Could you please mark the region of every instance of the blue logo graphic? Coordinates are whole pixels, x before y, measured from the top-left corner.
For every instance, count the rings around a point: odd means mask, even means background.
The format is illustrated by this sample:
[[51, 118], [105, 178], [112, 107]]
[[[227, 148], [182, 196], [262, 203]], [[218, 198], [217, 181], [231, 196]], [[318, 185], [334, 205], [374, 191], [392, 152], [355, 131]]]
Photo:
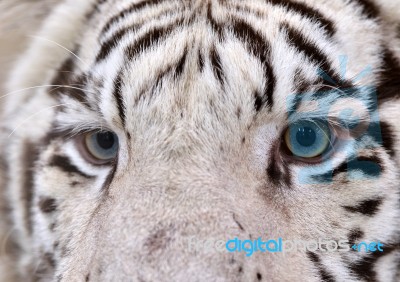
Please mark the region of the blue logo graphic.
[[[334, 125], [334, 132], [344, 132], [348, 134], [335, 134], [335, 142], [330, 140], [334, 154], [340, 153], [345, 162], [345, 168], [348, 180], [356, 180], [376, 178], [381, 174], [381, 168], [378, 162], [370, 161], [374, 158], [359, 158], [359, 154], [362, 150], [380, 146], [382, 142], [380, 123], [377, 107], [377, 93], [375, 85], [360, 85], [363, 78], [372, 73], [372, 67], [367, 67], [351, 80], [345, 80], [348, 61], [348, 56], [340, 56], [340, 75], [334, 79], [322, 70], [318, 69], [318, 75], [324, 82], [318, 90], [290, 95], [287, 99], [288, 117], [291, 128], [300, 122], [310, 121], [316, 124], [321, 123]], [[298, 172], [298, 181], [302, 184], [316, 184], [332, 182], [335, 164], [331, 162], [331, 155], [322, 152], [320, 162], [303, 168]], [[307, 133], [308, 139], [316, 134], [316, 130], [311, 132], [312, 127], [301, 128], [303, 135]], [[317, 153], [324, 146], [318, 146], [314, 149]], [[325, 132], [320, 126], [322, 134]]]
[[356, 251], [359, 252], [363, 251], [366, 252], [377, 252], [375, 251], [383, 252], [383, 246], [384, 246], [381, 242], [377, 241], [379, 242], [373, 242], [369, 243], [365, 242], [361, 242], [357, 244], [353, 244], [351, 248]]
[[[251, 240], [247, 239], [243, 240], [236, 237], [232, 239], [223, 240], [219, 239], [200, 239], [193, 236], [188, 239], [187, 244], [189, 251], [197, 253], [202, 252], [208, 253], [213, 252], [241, 252], [245, 253], [247, 257], [252, 256], [255, 252], [268, 253], [287, 253], [299, 251], [302, 252], [318, 252], [322, 253], [337, 252], [347, 252], [351, 251], [362, 252], [383, 252], [384, 245], [380, 241], [374, 242], [367, 242], [363, 241], [358, 243], [349, 243], [348, 239], [343, 239], [337, 240], [320, 238], [312, 240], [300, 240], [298, 239], [286, 240], [280, 237], [276, 239], [267, 239], [265, 240], [259, 237], [255, 240]], [[183, 245], [176, 246], [181, 248]]]
[[270, 239], [263, 241], [260, 237], [256, 240], [241, 240], [237, 237], [227, 241], [225, 247], [228, 252], [244, 252], [247, 257], [252, 256], [255, 252], [259, 252], [263, 253], [267, 252], [272, 253], [281, 253], [297, 251], [323, 252], [345, 252], [353, 250], [359, 252], [383, 252], [383, 244], [380, 242], [361, 242], [357, 244], [353, 244], [350, 248], [349, 241], [345, 239], [336, 241], [334, 240], [321, 239], [313, 240], [283, 240], [282, 238], [274, 239]]

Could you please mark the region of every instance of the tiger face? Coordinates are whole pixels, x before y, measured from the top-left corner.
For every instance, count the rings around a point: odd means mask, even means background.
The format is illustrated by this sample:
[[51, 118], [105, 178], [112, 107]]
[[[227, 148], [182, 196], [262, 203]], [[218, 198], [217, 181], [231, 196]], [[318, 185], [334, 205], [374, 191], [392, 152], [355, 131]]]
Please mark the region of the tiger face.
[[[19, 278], [40, 281], [394, 281], [398, 278], [400, 209], [399, 204], [399, 114], [400, 40], [395, 34], [395, 26], [383, 6], [365, 1], [213, 1], [67, 1], [56, 7], [45, 21], [40, 33], [12, 72], [9, 83], [10, 92], [29, 87], [24, 93], [10, 95], [5, 108], [2, 136], [6, 198], [10, 205], [11, 239], [19, 248], [14, 254]], [[332, 245], [319, 246], [318, 251], [304, 245], [294, 251], [278, 252], [270, 244], [248, 253], [249, 246], [270, 238], [286, 240], [345, 242], [341, 249], [331, 250]], [[350, 248], [360, 242], [377, 243], [380, 249], [361, 251]], [[228, 244], [207, 249], [204, 242], [222, 242]], [[236, 246], [239, 240], [248, 242], [241, 252]]]

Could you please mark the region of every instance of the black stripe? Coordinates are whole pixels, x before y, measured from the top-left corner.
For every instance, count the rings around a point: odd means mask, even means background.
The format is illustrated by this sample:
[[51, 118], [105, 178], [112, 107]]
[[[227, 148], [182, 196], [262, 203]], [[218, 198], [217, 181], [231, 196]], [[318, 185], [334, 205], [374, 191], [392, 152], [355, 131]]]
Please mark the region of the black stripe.
[[374, 19], [379, 17], [379, 10], [375, 4], [372, 1], [368, 0], [352, 0], [349, 2], [352, 2], [360, 6], [362, 10], [362, 14], [366, 16], [367, 18]]
[[334, 176], [335, 177], [342, 173], [347, 173], [348, 171], [348, 162], [347, 160], [341, 164], [337, 167], [330, 173], [331, 177], [331, 180]]
[[[172, 73], [175, 78], [179, 78], [182, 74], [185, 68], [186, 63], [187, 59], [187, 49], [186, 47], [183, 51], [183, 55], [181, 57], [176, 63], [168, 65], [165, 69], [159, 72], [154, 80], [153, 86], [152, 88], [154, 89], [158, 87], [161, 83], [165, 76]], [[152, 92], [155, 90], [151, 90]]]
[[129, 60], [132, 60], [139, 52], [143, 52], [154, 44], [157, 44], [160, 39], [164, 39], [169, 35], [170, 35], [176, 26], [179, 26], [183, 21], [183, 19], [181, 19], [168, 26], [164, 26], [155, 28], [152, 30], [148, 32], [140, 38], [133, 44], [127, 47], [126, 50], [126, 54]]
[[382, 257], [390, 254], [394, 251], [399, 249], [399, 246], [393, 245], [387, 245], [383, 244], [383, 252], [377, 251], [370, 253], [365, 257], [355, 262], [351, 262], [349, 265], [349, 269], [361, 279], [364, 279], [364, 281], [373, 282], [378, 281], [376, 271], [374, 270], [374, 266], [378, 260], [378, 259]]
[[302, 17], [310, 19], [316, 22], [321, 24], [322, 28], [324, 28], [327, 34], [332, 37], [335, 33], [335, 29], [334, 24], [331, 20], [327, 19], [321, 12], [315, 9], [310, 7], [304, 3], [297, 2], [289, 0], [266, 0], [266, 2], [271, 4], [285, 7], [287, 10], [292, 11], [301, 15]]
[[263, 66], [265, 75], [266, 83], [263, 95], [257, 96], [255, 102], [255, 107], [258, 112], [262, 107], [267, 106], [273, 107], [273, 94], [276, 82], [276, 78], [273, 72], [269, 57], [270, 57], [271, 48], [269, 43], [265, 40], [261, 34], [253, 29], [249, 24], [242, 20], [237, 20], [233, 22], [233, 31], [235, 35], [239, 40], [243, 42], [249, 51], [260, 61]]
[[360, 241], [364, 235], [364, 232], [358, 228], [357, 229], [351, 230], [348, 236], [348, 241], [350, 246], [352, 246]]
[[218, 52], [214, 45], [214, 47], [210, 49], [210, 59], [212, 68], [214, 75], [219, 81], [221, 85], [224, 85], [224, 77], [221, 60], [220, 56]]
[[127, 27], [120, 30], [114, 34], [105, 42], [101, 44], [101, 47], [99, 52], [96, 57], [96, 62], [99, 62], [103, 60], [110, 54], [111, 50], [115, 48], [123, 37], [130, 31], [134, 31], [138, 26], [139, 25], [134, 25]]
[[297, 68], [294, 75], [293, 79], [294, 91], [295, 93], [300, 94], [305, 93], [309, 91], [311, 85], [313, 85], [313, 82], [308, 80], [302, 73], [302, 70], [299, 68]]
[[[4, 199], [6, 191], [7, 190], [3, 187], [7, 187], [10, 177], [10, 170], [9, 172], [10, 167], [9, 163], [5, 160], [7, 160], [5, 154], [1, 154], [0, 157], [0, 177], [3, 177], [0, 181], [0, 198]], [[7, 228], [12, 225], [11, 224], [11, 219], [9, 215], [11, 215], [12, 211], [11, 203], [7, 201], [0, 200], [0, 213], [2, 214], [2, 218], [4, 225], [2, 225], [6, 228]], [[6, 148], [5, 144], [1, 144], [0, 149], [4, 153]], [[10, 242], [5, 242], [5, 244], [9, 245], [6, 247], [11, 247], [12, 244], [12, 240], [6, 240]], [[27, 223], [26, 225], [26, 229], [29, 230], [28, 225]], [[23, 194], [25, 191], [25, 187], [23, 187]], [[23, 164], [26, 165], [25, 161]], [[24, 206], [28, 207], [28, 205]]]
[[275, 151], [274, 147], [271, 151], [271, 155], [272, 155], [271, 159], [269, 160], [269, 164], [267, 169], [266, 172], [270, 181], [275, 185], [277, 186], [282, 185], [286, 186], [287, 188], [291, 187], [292, 180], [291, 179], [291, 172], [288, 164], [286, 163], [281, 164], [283, 165], [279, 165], [279, 162], [276, 161], [275, 156]]
[[41, 146], [44, 147], [49, 146], [53, 140], [58, 139], [66, 140], [74, 137], [77, 134], [72, 133], [71, 130], [66, 130], [68, 129], [62, 130], [60, 130], [57, 125], [56, 123], [53, 123], [51, 128], [48, 132], [46, 136], [44, 136], [41, 140]]
[[[3, 174], [4, 172], [4, 176], [8, 175], [9, 171], [9, 166], [7, 160], [6, 162], [6, 158], [5, 154], [1, 154], [0, 157], [0, 170]], [[1, 127], [2, 130], [6, 130], [5, 129]], [[0, 192], [1, 194], [1, 190]]]
[[375, 156], [371, 156], [369, 157], [359, 157], [356, 159], [352, 160], [347, 163], [347, 167], [349, 172], [354, 171], [361, 171], [363, 174], [372, 178], [375, 178], [380, 176], [382, 172], [382, 161], [379, 157]]
[[102, 34], [106, 33], [111, 27], [114, 23], [125, 17], [130, 14], [130, 13], [135, 12], [146, 6], [150, 6], [159, 4], [160, 3], [164, 1], [162, 0], [143, 0], [143, 1], [136, 3], [133, 4], [126, 9], [125, 9], [121, 11], [116, 15], [111, 18], [105, 25], [102, 30], [101, 33]]
[[258, 91], [255, 91], [254, 96], [254, 107], [257, 113], [258, 112], [263, 108], [263, 107], [266, 103], [265, 100], [265, 96], [261, 95]]
[[81, 76], [74, 77], [70, 83], [69, 82], [69, 86], [73, 87], [77, 87], [73, 88], [68, 87], [64, 88], [60, 88], [60, 94], [66, 96], [75, 100], [79, 102], [88, 108], [90, 108], [90, 104], [88, 102], [87, 94], [83, 90], [76, 88], [81, 88], [84, 89], [85, 86], [87, 82], [87, 78], [83, 75], [79, 75]]
[[[288, 109], [288, 113], [289, 117], [291, 117], [299, 112], [299, 109], [304, 99], [304, 94], [312, 95], [312, 98], [315, 100], [328, 97], [330, 95], [334, 95], [336, 100], [342, 98], [350, 96], [354, 98], [361, 93], [357, 92], [357, 88], [353, 85], [351, 81], [343, 79], [337, 80], [337, 73], [331, 72], [332, 76], [336, 77], [333, 82], [326, 80], [322, 77], [318, 77], [315, 81], [303, 81], [303, 84], [296, 81], [294, 86], [299, 88], [294, 88], [296, 96], [295, 94]], [[349, 133], [359, 133], [354, 131]], [[371, 108], [374, 105], [369, 105]], [[311, 88], [315, 86], [314, 90]], [[310, 93], [311, 89], [312, 91], [314, 92]]]
[[[0, 176], [4, 178], [0, 180], [1, 185], [0, 186], [0, 187], [2, 187], [0, 190], [0, 213], [6, 217], [3, 217], [3, 218], [5, 225], [2, 226], [10, 226], [11, 222], [7, 222], [9, 221], [7, 217], [12, 212], [11, 207], [9, 202], [7, 201], [2, 200], [2, 199], [6, 199], [5, 197], [6, 189], [2, 188], [8, 186], [7, 182], [10, 180], [9, 177], [9, 166], [4, 153], [0, 155]], [[5, 133], [4, 131], [3, 134]]]
[[117, 169], [118, 163], [118, 159], [117, 157], [114, 161], [112, 169], [104, 182], [101, 190], [105, 192], [107, 196], [109, 192], [109, 188], [113, 179], [114, 179], [114, 176]]
[[[96, 61], [98, 62], [105, 59], [110, 53], [112, 49], [114, 49], [118, 44], [122, 38], [126, 36], [129, 32], [133, 33], [134, 32], [144, 25], [141, 23], [137, 23], [123, 28], [119, 30], [109, 38], [103, 43], [101, 44], [101, 48], [99, 52], [96, 57]], [[161, 13], [151, 20], [154, 20], [170, 12], [170, 10], [168, 10]]]
[[58, 206], [56, 201], [54, 198], [44, 197], [40, 199], [38, 204], [40, 209], [43, 213], [51, 213], [57, 210], [57, 206]]
[[81, 171], [74, 165], [71, 163], [69, 158], [65, 156], [55, 155], [54, 155], [50, 161], [48, 165], [50, 166], [57, 167], [68, 173], [70, 173], [77, 174], [89, 179], [94, 177], [88, 175]]
[[380, 75], [380, 81], [379, 85], [377, 89], [378, 95], [378, 102], [381, 104], [387, 101], [390, 101], [394, 99], [400, 99], [400, 62], [390, 50], [385, 49], [383, 53], [384, 55], [382, 65], [383, 70]]
[[[239, 106], [236, 111], [236, 115], [239, 120], [241, 119], [242, 111], [241, 107]], [[244, 144], [246, 139], [245, 138], [244, 136], [242, 139], [242, 144]]]
[[277, 166], [277, 163], [273, 163], [271, 162], [268, 167], [266, 172], [267, 172], [269, 179], [276, 186], [284, 184], [286, 187], [290, 187], [291, 185], [290, 172], [287, 167], [282, 168]]
[[188, 26], [193, 25], [191, 24], [195, 23], [198, 18], [198, 11], [194, 10], [189, 17], [185, 17], [185, 25]]
[[21, 176], [23, 179], [22, 185], [21, 198], [24, 204], [24, 212], [25, 226], [29, 234], [32, 232], [32, 219], [31, 210], [33, 198], [34, 190], [34, 168], [35, 162], [38, 156], [38, 152], [37, 145], [29, 142], [27, 142], [23, 145], [22, 154], [22, 163], [24, 167]]
[[115, 99], [118, 109], [120, 119], [123, 127], [125, 127], [126, 117], [126, 110], [123, 99], [122, 94], [122, 71], [121, 71], [114, 80], [114, 86], [113, 95]]
[[160, 71], [159, 72], [154, 80], [154, 81], [151, 91], [150, 89], [150, 94], [153, 95], [155, 91], [156, 88], [161, 86], [162, 80], [169, 74], [171, 74], [174, 67], [173, 65], [168, 65], [166, 68]]
[[296, 48], [300, 52], [301, 52], [312, 62], [316, 64], [327, 74], [335, 81], [337, 82], [341, 81], [339, 75], [335, 72], [330, 64], [328, 57], [313, 43], [302, 35], [300, 32], [291, 27], [287, 24], [282, 24], [282, 29], [286, 30], [288, 39], [291, 45]]
[[[75, 76], [74, 73], [75, 64], [74, 63], [74, 59], [71, 55], [71, 57], [67, 58], [56, 72], [56, 75], [53, 79], [51, 83], [53, 85], [60, 85], [58, 86], [52, 86], [48, 91], [51, 95], [55, 95], [56, 97], [65, 96], [73, 99], [79, 102], [86, 107], [90, 109], [90, 105], [88, 101], [86, 93], [82, 90], [76, 88], [84, 88], [87, 81], [85, 74]], [[75, 88], [69, 88], [71, 87], [77, 87]]]
[[382, 145], [390, 156], [392, 157], [395, 155], [395, 151], [394, 146], [395, 148], [395, 142], [396, 138], [393, 132], [395, 132], [394, 131], [391, 125], [390, 125], [386, 122], [381, 121], [380, 124], [381, 135], [382, 141]]
[[150, 90], [146, 89], [143, 89], [135, 100], [135, 104], [137, 105], [147, 91], [149, 91], [151, 96], [153, 96], [153, 95], [156, 90], [161, 84], [163, 79], [169, 74], [173, 75], [175, 79], [182, 75], [183, 72], [186, 64], [187, 56], [187, 48], [183, 49], [183, 54], [179, 60], [178, 60], [174, 63], [167, 66], [162, 70], [158, 72], [157, 76], [153, 79], [153, 82]]
[[215, 20], [212, 14], [212, 3], [211, 0], [208, 4], [207, 11], [207, 19], [211, 26], [213, 30], [218, 36], [220, 40], [223, 40], [224, 36], [224, 25], [223, 23], [219, 23], [216, 21]]
[[313, 175], [312, 178], [317, 181], [323, 183], [330, 182], [337, 176], [343, 173], [348, 173], [352, 171], [361, 171], [363, 174], [372, 178], [375, 178], [380, 176], [382, 172], [382, 165], [381, 159], [375, 156], [369, 157], [359, 157], [356, 159], [350, 161], [346, 160], [342, 163], [328, 172], [318, 175]]
[[98, 14], [101, 10], [100, 8], [102, 4], [103, 4], [108, 0], [96, 0], [98, 1], [94, 2], [90, 11], [86, 13], [85, 17], [86, 21], [90, 21], [92, 18], [93, 17]]
[[[386, 121], [376, 121], [369, 124], [368, 130], [366, 134], [375, 140], [377, 144], [382, 146], [389, 155], [390, 157], [394, 157], [396, 153], [395, 146], [396, 139], [397, 139], [395, 131], [391, 124]], [[375, 102], [371, 107], [370, 112], [377, 111], [372, 107], [377, 104]], [[354, 132], [358, 134], [358, 132]]]
[[318, 182], [323, 183], [328, 183], [333, 181], [333, 177], [338, 175], [342, 173], [347, 173], [348, 169], [347, 162], [347, 160], [335, 168], [334, 169], [322, 174], [318, 175], [313, 175], [312, 178], [313, 179]]
[[[139, 105], [137, 104], [144, 98], [146, 98], [151, 99], [156, 90], [161, 85], [163, 78], [169, 74], [172, 74], [173, 68], [174, 70], [174, 65], [168, 65], [162, 70], [158, 72], [155, 78], [154, 78], [150, 89], [148, 89], [148, 86], [140, 91], [136, 98], [135, 99], [135, 105]], [[150, 93], [150, 97], [147, 97], [143, 96], [147, 93]], [[176, 71], [176, 67], [175, 65], [175, 69]]]
[[184, 70], [186, 62], [187, 56], [187, 48], [185, 48], [183, 52], [184, 53], [180, 60], [179, 60], [175, 69], [175, 76], [177, 77], [181, 76]]
[[235, 213], [232, 213], [232, 216], [234, 221], [237, 225], [241, 231], [245, 231], [245, 229], [244, 229], [242, 224], [237, 220]]
[[268, 62], [267, 57], [269, 55], [271, 48], [269, 44], [263, 37], [260, 33], [254, 30], [249, 24], [242, 20], [237, 20], [233, 22], [233, 31], [236, 37], [244, 43], [251, 53], [259, 59], [263, 63]]
[[382, 146], [389, 155], [392, 158], [395, 154], [395, 144], [396, 136], [394, 132], [394, 130], [390, 124], [384, 121], [380, 121], [380, 122], [371, 123], [368, 129], [368, 135], [374, 139], [378, 144]]
[[56, 262], [54, 258], [54, 254], [48, 252], [44, 253], [42, 260], [43, 258], [51, 268], [54, 268], [56, 266]]
[[355, 213], [360, 213], [367, 216], [372, 216], [376, 214], [379, 208], [383, 202], [383, 198], [377, 198], [375, 199], [371, 199], [363, 201], [354, 206], [343, 206], [343, 208], [350, 212]]
[[396, 36], [399, 40], [400, 38], [400, 23], [397, 24], [396, 32]]
[[[68, 85], [70, 81], [73, 74], [73, 71], [75, 66], [73, 57], [71, 56], [66, 59], [56, 71], [56, 74], [51, 83], [53, 85]], [[51, 88], [50, 91], [52, 90]]]
[[199, 71], [202, 72], [203, 72], [204, 68], [204, 64], [205, 64], [203, 55], [200, 49], [198, 53], [198, 57]]
[[354, 246], [352, 245], [359, 243], [359, 241], [363, 238], [364, 234], [364, 233], [361, 229], [357, 228], [355, 229], [350, 231], [350, 232], [348, 236], [348, 241], [350, 246]]
[[328, 282], [334, 282], [335, 280], [332, 274], [329, 273], [322, 264], [318, 255], [315, 253], [308, 251], [307, 250], [307, 255], [309, 259], [313, 262], [315, 266], [318, 270], [320, 275], [321, 281]]

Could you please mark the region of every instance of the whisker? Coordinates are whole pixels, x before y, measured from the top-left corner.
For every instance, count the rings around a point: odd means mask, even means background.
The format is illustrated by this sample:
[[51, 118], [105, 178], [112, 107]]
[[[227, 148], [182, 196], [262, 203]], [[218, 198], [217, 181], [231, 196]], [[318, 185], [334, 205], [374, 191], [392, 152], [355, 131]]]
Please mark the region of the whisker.
[[89, 65], [85, 62], [76, 54], [72, 51], [64, 46], [54, 41], [43, 37], [30, 35], [29, 37], [30, 37], [47, 41], [48, 42], [52, 43], [65, 50], [71, 54], [82, 63], [85, 67], [89, 68]]
[[10, 228], [9, 230], [4, 237], [2, 243], [1, 241], [0, 255], [6, 255], [7, 253], [7, 243], [11, 237], [12, 233], [17, 229], [14, 227]]
[[69, 103], [63, 103], [65, 104], [60, 104], [48, 107], [45, 108], [31, 115], [16, 126], [13, 130], [9, 135], [8, 138], [9, 138], [23, 125], [32, 118], [37, 115], [47, 110], [63, 106], [67, 105]]
[[42, 278], [45, 276], [39, 272], [40, 268], [41, 265], [44, 260], [40, 257], [37, 261], [33, 271], [33, 277], [38, 278]]
[[4, 98], [13, 94], [19, 93], [25, 91], [35, 89], [46, 87], [59, 87], [56, 89], [61, 88], [67, 88], [79, 90], [95, 95], [97, 94], [97, 93], [81, 88], [68, 85], [42, 85], [40, 86], [34, 86], [21, 89], [10, 92], [2, 96], [0, 96], [0, 99]]
[[319, 87], [323, 87], [321, 86], [329, 88], [333, 90], [336, 90], [343, 94], [344, 93], [345, 93], [343, 90], [338, 87], [326, 84], [318, 84], [314, 86]]

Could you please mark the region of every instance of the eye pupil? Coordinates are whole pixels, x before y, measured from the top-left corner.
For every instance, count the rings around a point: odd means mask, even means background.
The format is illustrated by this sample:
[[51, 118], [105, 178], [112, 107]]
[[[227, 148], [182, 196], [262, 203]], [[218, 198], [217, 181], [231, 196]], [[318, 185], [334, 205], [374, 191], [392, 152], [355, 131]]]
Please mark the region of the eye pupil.
[[96, 140], [98, 144], [102, 149], [107, 150], [112, 148], [113, 147], [115, 143], [115, 139], [114, 134], [113, 134], [110, 132], [106, 132], [104, 133], [100, 133], [96, 134]]
[[296, 139], [299, 144], [305, 147], [309, 147], [315, 144], [317, 136], [315, 130], [309, 127], [300, 127], [297, 132], [296, 135]]

